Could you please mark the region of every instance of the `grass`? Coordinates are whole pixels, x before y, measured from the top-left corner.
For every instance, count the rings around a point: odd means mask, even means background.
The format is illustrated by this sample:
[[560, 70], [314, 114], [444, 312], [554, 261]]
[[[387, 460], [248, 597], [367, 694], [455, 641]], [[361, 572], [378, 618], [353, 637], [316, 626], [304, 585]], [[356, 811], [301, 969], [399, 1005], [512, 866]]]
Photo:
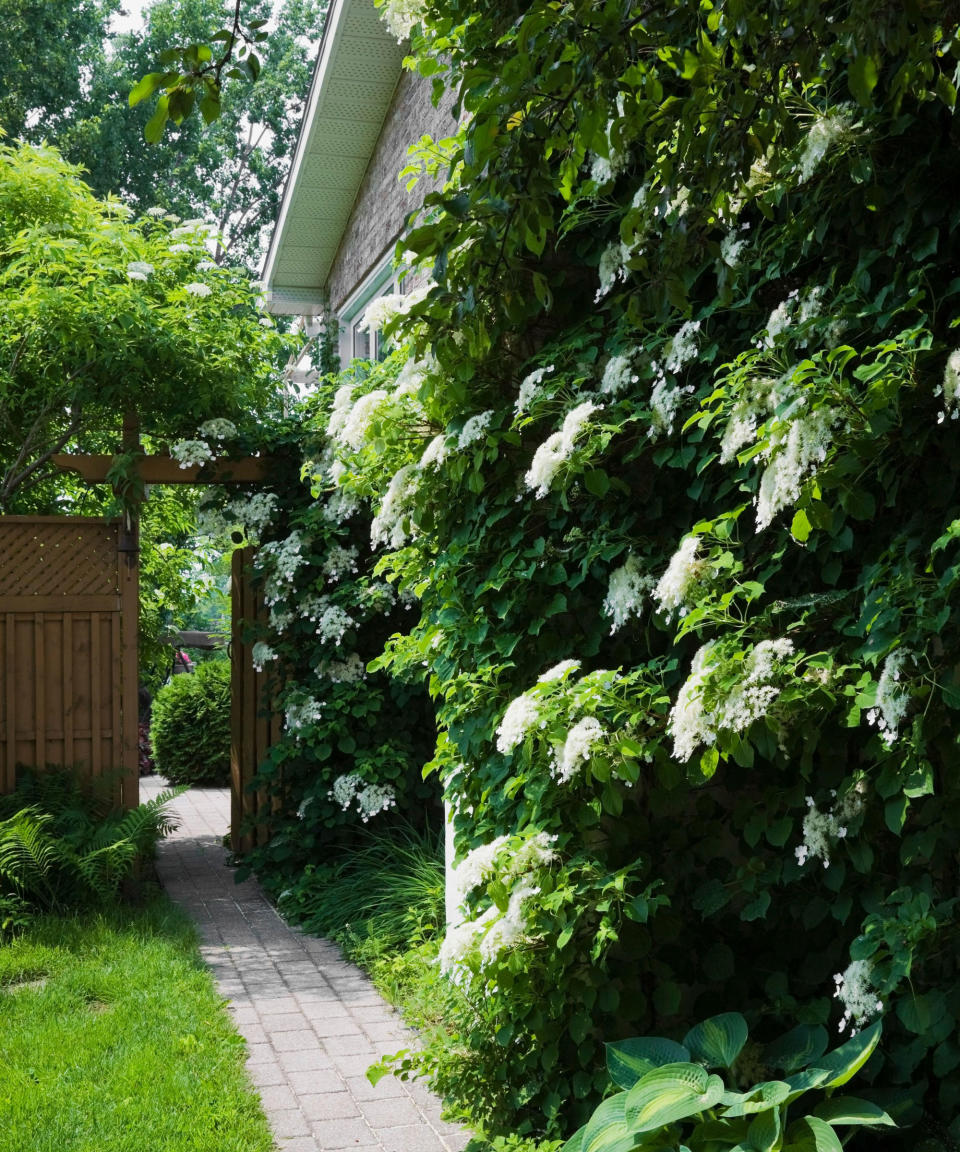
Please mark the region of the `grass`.
[[0, 948], [0, 1152], [267, 1152], [274, 1147], [265, 1117], [243, 1071], [244, 1045], [199, 958], [191, 922], [159, 895], [140, 908], [117, 908], [108, 912], [38, 919], [18, 940]]

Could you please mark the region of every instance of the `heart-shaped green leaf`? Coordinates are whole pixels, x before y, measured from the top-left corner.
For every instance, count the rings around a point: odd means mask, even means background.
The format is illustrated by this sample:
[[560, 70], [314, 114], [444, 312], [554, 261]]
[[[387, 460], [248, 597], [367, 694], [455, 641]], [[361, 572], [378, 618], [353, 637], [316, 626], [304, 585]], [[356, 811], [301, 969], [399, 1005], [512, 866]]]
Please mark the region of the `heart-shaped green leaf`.
[[695, 1115], [717, 1104], [724, 1092], [724, 1084], [718, 1076], [710, 1075], [699, 1065], [687, 1063], [674, 1063], [658, 1068], [646, 1074], [626, 1095], [626, 1120], [629, 1128], [635, 1135], [651, 1131], [680, 1119]]
[[897, 1126], [891, 1117], [877, 1105], [865, 1100], [852, 1097], [837, 1097], [823, 1103], [815, 1109], [814, 1115], [832, 1125], [846, 1124], [857, 1125], [876, 1125]]
[[688, 1048], [693, 1059], [704, 1063], [708, 1067], [730, 1068], [746, 1042], [748, 1033], [746, 1022], [739, 1013], [725, 1013], [707, 1019], [690, 1030], [685, 1037], [683, 1043]]
[[791, 1093], [786, 1102], [789, 1104], [808, 1091], [821, 1086], [829, 1079], [830, 1073], [822, 1068], [809, 1068], [784, 1078], [784, 1082], [789, 1085]]
[[791, 1126], [788, 1133], [789, 1143], [784, 1145], [783, 1152], [843, 1152], [843, 1147], [832, 1127], [816, 1117], [807, 1116]]
[[799, 1025], [765, 1047], [764, 1060], [770, 1066], [789, 1073], [815, 1063], [826, 1050], [828, 1042], [828, 1034], [822, 1026]]
[[[760, 1113], [776, 1107], [786, 1101], [791, 1091], [791, 1085], [784, 1081], [769, 1081], [758, 1084], [748, 1092], [741, 1095], [740, 1099], [730, 1104], [724, 1113], [725, 1117], [736, 1117]], [[730, 1097], [726, 1095], [723, 1102], [726, 1102]]]
[[574, 1152], [629, 1152], [636, 1147], [636, 1137], [626, 1122], [625, 1113], [626, 1093], [622, 1092], [603, 1101], [593, 1114], [583, 1130], [581, 1145]]
[[750, 1125], [748, 1132], [748, 1144], [757, 1152], [772, 1152], [776, 1147], [781, 1135], [781, 1126], [780, 1111], [776, 1106], [757, 1115]]
[[690, 1061], [690, 1054], [687, 1049], [670, 1040], [656, 1037], [639, 1037], [605, 1044], [607, 1067], [611, 1078], [618, 1087], [629, 1089], [643, 1076], [654, 1069], [667, 1064]]
[[583, 1148], [583, 1140], [586, 1130], [586, 1125], [575, 1133], [562, 1147], [561, 1152], [582, 1152]]
[[826, 1071], [830, 1077], [822, 1086], [831, 1088], [841, 1086], [849, 1081], [867, 1061], [875, 1049], [881, 1034], [881, 1021], [877, 1022], [851, 1038], [845, 1044], [817, 1060], [817, 1067]]

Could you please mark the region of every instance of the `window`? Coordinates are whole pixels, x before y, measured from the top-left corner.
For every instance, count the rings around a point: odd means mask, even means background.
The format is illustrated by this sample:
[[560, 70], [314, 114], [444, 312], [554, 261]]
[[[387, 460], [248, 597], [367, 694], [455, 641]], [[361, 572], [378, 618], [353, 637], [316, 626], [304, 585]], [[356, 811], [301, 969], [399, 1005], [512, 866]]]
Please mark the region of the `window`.
[[369, 331], [362, 327], [363, 316], [369, 304], [379, 297], [401, 291], [396, 272], [392, 269], [392, 260], [388, 260], [368, 278], [347, 301], [339, 315], [340, 333], [339, 351], [342, 364], [347, 364], [351, 359], [358, 358], [383, 360], [390, 351], [390, 347], [377, 330]]

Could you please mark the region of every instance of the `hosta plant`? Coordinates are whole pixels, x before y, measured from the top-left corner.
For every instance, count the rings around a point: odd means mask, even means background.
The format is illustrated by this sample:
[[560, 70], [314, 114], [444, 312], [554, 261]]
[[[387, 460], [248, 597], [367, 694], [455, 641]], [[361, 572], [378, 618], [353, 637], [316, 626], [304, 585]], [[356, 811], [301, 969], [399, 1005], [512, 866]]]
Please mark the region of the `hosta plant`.
[[[757, 1055], [744, 1053], [748, 1035], [745, 1019], [735, 1012], [709, 1018], [689, 1031], [681, 1044], [659, 1037], [636, 1038], [606, 1045], [609, 1076], [621, 1091], [605, 1099], [588, 1122], [566, 1144], [561, 1152], [632, 1152], [635, 1148], [661, 1152], [840, 1152], [842, 1129], [866, 1125], [894, 1125], [889, 1116], [875, 1104], [852, 1096], [835, 1095], [866, 1063], [880, 1038], [879, 1020], [831, 1052], [826, 1052], [827, 1034], [821, 1027], [798, 1026], [760, 1053], [760, 1064], [782, 1074], [781, 1078], [763, 1080], [746, 1087], [743, 1083], [746, 1063], [758, 1067]], [[815, 1090], [822, 1096], [816, 1102], [807, 1095]]]

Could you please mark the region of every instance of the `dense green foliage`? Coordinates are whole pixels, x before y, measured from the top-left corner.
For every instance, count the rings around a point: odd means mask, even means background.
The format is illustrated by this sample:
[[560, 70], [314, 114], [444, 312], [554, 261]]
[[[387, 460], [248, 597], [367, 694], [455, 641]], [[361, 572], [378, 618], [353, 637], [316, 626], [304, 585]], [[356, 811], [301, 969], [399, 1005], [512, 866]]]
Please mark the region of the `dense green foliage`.
[[153, 701], [150, 732], [151, 747], [157, 771], [174, 784], [191, 785], [204, 784], [225, 787], [230, 785], [231, 714], [231, 666], [225, 659], [201, 663], [192, 674], [175, 675], [157, 693]]
[[128, 812], [114, 809], [109, 795], [110, 781], [83, 783], [69, 773], [50, 771], [26, 776], [12, 793], [0, 797], [0, 900], [5, 913], [14, 919], [2, 928], [6, 933], [24, 925], [17, 917], [21, 911], [53, 910], [60, 911], [114, 900], [125, 884], [136, 878], [143, 864], [149, 861], [159, 840], [173, 827], [167, 806], [176, 793], [168, 791]]
[[157, 897], [141, 908], [122, 908], [80, 917], [43, 917], [20, 939], [0, 950], [0, 1058], [3, 1070], [0, 1098], [0, 1149], [4, 1152], [54, 1152], [141, 1152], [145, 1148], [175, 1152], [269, 1152], [274, 1146], [270, 1130], [244, 1068], [245, 1048], [198, 954], [195, 936], [186, 916]]
[[320, 457], [316, 491], [336, 499], [345, 526], [350, 500], [371, 500], [376, 542], [392, 549], [379, 570], [420, 600], [421, 620], [390, 643], [376, 670], [429, 678], [441, 730], [434, 764], [454, 805], [470, 923], [448, 934], [447, 962], [499, 1016], [498, 1030], [469, 1032], [462, 1067], [480, 1116], [568, 1131], [591, 1110], [606, 1083], [600, 1044], [630, 1033], [672, 1033], [716, 1010], [740, 1009], [762, 1043], [798, 1022], [843, 1029], [885, 1015], [883, 1050], [865, 1066], [866, 1089], [904, 1128], [891, 1147], [954, 1147], [960, 1105], [957, 956], [956, 651], [957, 423], [960, 359], [956, 354], [956, 7], [736, 3], [471, 5], [444, 0], [422, 5], [411, 48], [417, 68], [457, 91], [466, 122], [451, 157], [451, 180], [401, 242], [433, 271], [434, 287], [411, 297], [388, 329], [415, 357], [398, 387], [386, 367], [339, 393], [330, 413], [334, 465]]

